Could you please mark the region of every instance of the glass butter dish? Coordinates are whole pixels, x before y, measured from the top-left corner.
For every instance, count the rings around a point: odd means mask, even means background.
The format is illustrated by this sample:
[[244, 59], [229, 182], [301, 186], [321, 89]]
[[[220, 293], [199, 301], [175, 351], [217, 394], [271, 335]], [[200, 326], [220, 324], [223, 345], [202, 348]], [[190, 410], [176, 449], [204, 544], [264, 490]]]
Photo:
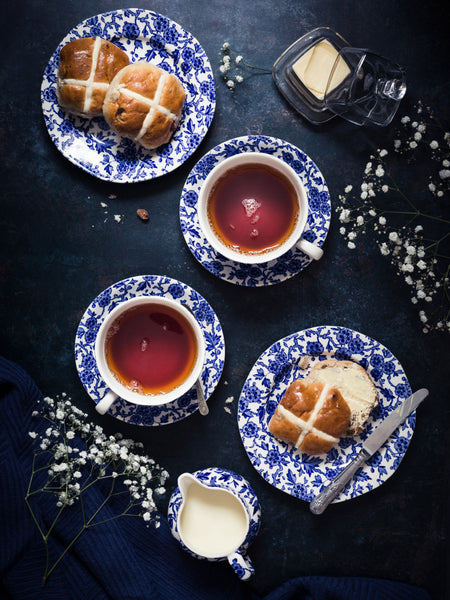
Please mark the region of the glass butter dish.
[[302, 37], [289, 47], [276, 61], [272, 70], [274, 80], [279, 90], [289, 103], [302, 115], [314, 124], [321, 124], [338, 115], [357, 125], [373, 124], [383, 126], [390, 123], [406, 90], [405, 74], [402, 68], [385, 58], [365, 49], [351, 48], [344, 38], [330, 28], [322, 27], [314, 30]]

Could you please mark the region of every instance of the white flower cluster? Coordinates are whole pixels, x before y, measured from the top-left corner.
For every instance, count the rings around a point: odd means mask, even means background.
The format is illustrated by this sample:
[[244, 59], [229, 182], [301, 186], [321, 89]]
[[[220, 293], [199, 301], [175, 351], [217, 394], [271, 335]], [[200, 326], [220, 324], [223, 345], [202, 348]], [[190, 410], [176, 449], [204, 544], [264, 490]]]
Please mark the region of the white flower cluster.
[[[356, 249], [356, 238], [370, 229], [375, 234], [381, 254], [389, 258], [396, 271], [411, 289], [411, 301], [415, 304], [424, 304], [418, 314], [425, 333], [433, 330], [450, 331], [450, 258], [449, 245], [450, 237], [449, 220], [440, 215], [418, 209], [409, 195], [396, 184], [392, 172], [392, 164], [387, 162], [391, 157], [387, 149], [380, 149], [368, 160], [359, 189], [354, 189], [352, 184], [345, 187], [344, 194], [339, 196], [341, 203], [337, 208], [340, 222], [340, 232], [345, 238], [350, 249]], [[433, 133], [430, 141], [428, 133], [435, 122], [431, 111], [418, 103], [416, 119], [405, 117], [401, 118], [402, 132], [392, 143], [399, 162], [406, 157], [408, 166], [413, 160], [418, 164], [413, 171], [421, 177], [426, 169], [426, 183], [420, 183], [419, 190], [434, 197], [437, 211], [442, 210], [450, 189], [450, 133], [441, 131], [440, 139]], [[411, 170], [412, 189], [417, 184]], [[430, 197], [428, 206], [434, 205]]]
[[230, 47], [229, 42], [225, 42], [222, 46], [220, 52], [221, 57], [219, 70], [228, 88], [232, 91], [235, 89], [236, 85], [243, 82], [244, 78], [247, 73], [256, 71], [270, 73], [271, 71], [267, 69], [257, 67], [244, 62], [243, 56], [234, 52]]
[[[127, 514], [141, 515], [145, 521], [150, 521], [155, 516], [154, 522], [158, 527], [157, 510], [152, 492], [164, 493], [164, 486], [168, 473], [142, 452], [143, 446], [118, 434], [107, 436], [100, 426], [89, 423], [87, 414], [74, 406], [67, 394], [63, 394], [55, 400], [47, 397], [41, 402], [41, 411], [34, 411], [32, 416], [43, 418], [48, 422], [48, 426], [43, 433], [29, 432], [30, 437], [34, 439], [35, 451], [32, 475], [27, 495], [27, 502], [34, 494], [41, 493], [53, 494], [56, 498], [56, 505], [60, 510], [74, 504], [88, 488], [101, 482], [109, 483], [106, 501], [111, 497], [120, 495], [127, 491], [127, 499], [119, 516]], [[90, 526], [97, 524], [91, 521]]]
[[443, 198], [450, 188], [450, 156], [449, 152], [450, 142], [450, 132], [444, 131], [430, 108], [419, 101], [416, 107], [415, 117], [405, 116], [401, 119], [402, 129], [398, 138], [394, 140], [394, 150], [407, 157], [410, 162], [423, 162], [425, 155], [428, 164], [434, 167], [428, 177], [427, 183], [429, 192], [439, 198]]

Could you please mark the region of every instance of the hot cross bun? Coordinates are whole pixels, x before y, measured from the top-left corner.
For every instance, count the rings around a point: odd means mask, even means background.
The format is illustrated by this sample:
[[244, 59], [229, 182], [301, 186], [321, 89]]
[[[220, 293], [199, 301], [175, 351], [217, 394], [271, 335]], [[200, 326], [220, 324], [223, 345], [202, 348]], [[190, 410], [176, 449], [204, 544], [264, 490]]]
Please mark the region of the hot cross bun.
[[121, 69], [129, 64], [129, 59], [126, 53], [114, 44], [98, 37], [87, 37], [74, 40], [66, 44], [60, 51], [57, 79], [57, 96], [60, 106], [72, 113], [86, 117], [102, 115], [104, 98], [111, 82], [115, 76]]
[[103, 107], [104, 116], [109, 125], [119, 134], [132, 139], [148, 149], [154, 149], [168, 142], [171, 138], [179, 122], [186, 95], [181, 83], [176, 76], [156, 66], [144, 61], [138, 61], [122, 69], [115, 77], [108, 90]]

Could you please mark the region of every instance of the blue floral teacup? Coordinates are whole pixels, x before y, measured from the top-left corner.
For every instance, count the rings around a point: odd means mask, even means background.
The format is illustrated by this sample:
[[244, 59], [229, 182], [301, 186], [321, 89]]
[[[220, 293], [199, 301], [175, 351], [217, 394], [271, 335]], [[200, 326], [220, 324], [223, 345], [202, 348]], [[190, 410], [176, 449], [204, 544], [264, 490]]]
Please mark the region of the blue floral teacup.
[[[95, 407], [100, 414], [105, 414], [119, 397], [133, 404], [147, 406], [159, 406], [167, 404], [183, 396], [196, 382], [201, 375], [205, 358], [205, 343], [201, 327], [189, 309], [181, 303], [171, 298], [160, 296], [141, 295], [130, 298], [119, 303], [106, 315], [97, 334], [94, 350], [96, 364], [100, 377], [106, 383], [107, 391]], [[115, 352], [108, 347], [112, 339], [117, 339]], [[109, 355], [113, 356], [110, 362]]]
[[261, 152], [242, 152], [228, 157], [217, 164], [208, 174], [199, 191], [197, 212], [200, 227], [209, 244], [222, 256], [237, 263], [252, 264], [266, 263], [279, 258], [297, 246], [312, 259], [319, 260], [324, 253], [321, 248], [302, 237], [308, 218], [309, 207], [308, 194], [299, 175], [288, 163], [272, 154]]

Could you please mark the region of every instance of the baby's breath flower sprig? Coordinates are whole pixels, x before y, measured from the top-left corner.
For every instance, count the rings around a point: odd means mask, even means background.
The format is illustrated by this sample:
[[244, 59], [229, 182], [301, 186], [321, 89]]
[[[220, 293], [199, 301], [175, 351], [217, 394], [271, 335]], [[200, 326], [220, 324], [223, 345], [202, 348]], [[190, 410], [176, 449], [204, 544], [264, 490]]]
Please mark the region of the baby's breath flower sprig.
[[220, 54], [221, 58], [220, 63], [220, 71], [228, 89], [232, 91], [235, 89], [236, 85], [243, 82], [246, 75], [257, 72], [262, 73], [271, 73], [270, 69], [258, 67], [245, 62], [242, 55], [237, 53], [230, 48], [229, 42], [225, 42], [220, 49]]
[[[33, 417], [40, 420], [35, 431], [28, 432], [34, 443], [34, 452], [30, 480], [25, 497], [25, 501], [45, 545], [46, 561], [42, 584], [44, 585], [53, 571], [80, 536], [89, 529], [125, 515], [141, 517], [148, 524], [159, 526], [158, 514], [154, 494], [163, 494], [168, 473], [143, 453], [143, 445], [132, 440], [123, 438], [121, 434], [106, 435], [101, 427], [90, 423], [86, 414], [75, 406], [64, 392], [55, 399], [47, 397], [40, 402], [37, 410], [33, 411]], [[75, 505], [79, 506], [80, 522], [79, 530], [61, 554], [51, 561], [50, 541], [56, 525], [66, 510]], [[52, 522], [46, 528], [38, 518], [34, 503], [41, 494], [55, 499], [55, 514]], [[83, 498], [94, 485], [102, 492], [102, 499], [98, 506], [89, 508]], [[115, 510], [105, 514], [104, 509], [108, 504]]]
[[[387, 149], [379, 149], [371, 155], [365, 167], [359, 188], [348, 185], [339, 197], [341, 203], [336, 209], [340, 222], [340, 232], [346, 240], [348, 248], [355, 249], [358, 236], [373, 231], [380, 254], [389, 259], [396, 271], [410, 288], [411, 302], [419, 307], [419, 317], [424, 333], [434, 330], [450, 332], [450, 220], [442, 216], [450, 188], [450, 134], [441, 127], [428, 107], [419, 101], [414, 118], [406, 116], [401, 119], [401, 131], [396, 133], [392, 155]], [[411, 170], [411, 178], [419, 191], [424, 193], [430, 210], [422, 210], [417, 207], [408, 191], [400, 188], [395, 179], [394, 168], [401, 169], [406, 158], [407, 166], [414, 162], [414, 175], [422, 176], [425, 169], [426, 182], [421, 181], [418, 189]]]
[[446, 132], [430, 107], [419, 101], [416, 106], [416, 111], [414, 119], [407, 115], [401, 119], [401, 129], [393, 143], [395, 152], [405, 157], [408, 163], [415, 163], [427, 161], [427, 165], [432, 167], [427, 183], [429, 192], [438, 198], [442, 198], [450, 188], [450, 132]]

